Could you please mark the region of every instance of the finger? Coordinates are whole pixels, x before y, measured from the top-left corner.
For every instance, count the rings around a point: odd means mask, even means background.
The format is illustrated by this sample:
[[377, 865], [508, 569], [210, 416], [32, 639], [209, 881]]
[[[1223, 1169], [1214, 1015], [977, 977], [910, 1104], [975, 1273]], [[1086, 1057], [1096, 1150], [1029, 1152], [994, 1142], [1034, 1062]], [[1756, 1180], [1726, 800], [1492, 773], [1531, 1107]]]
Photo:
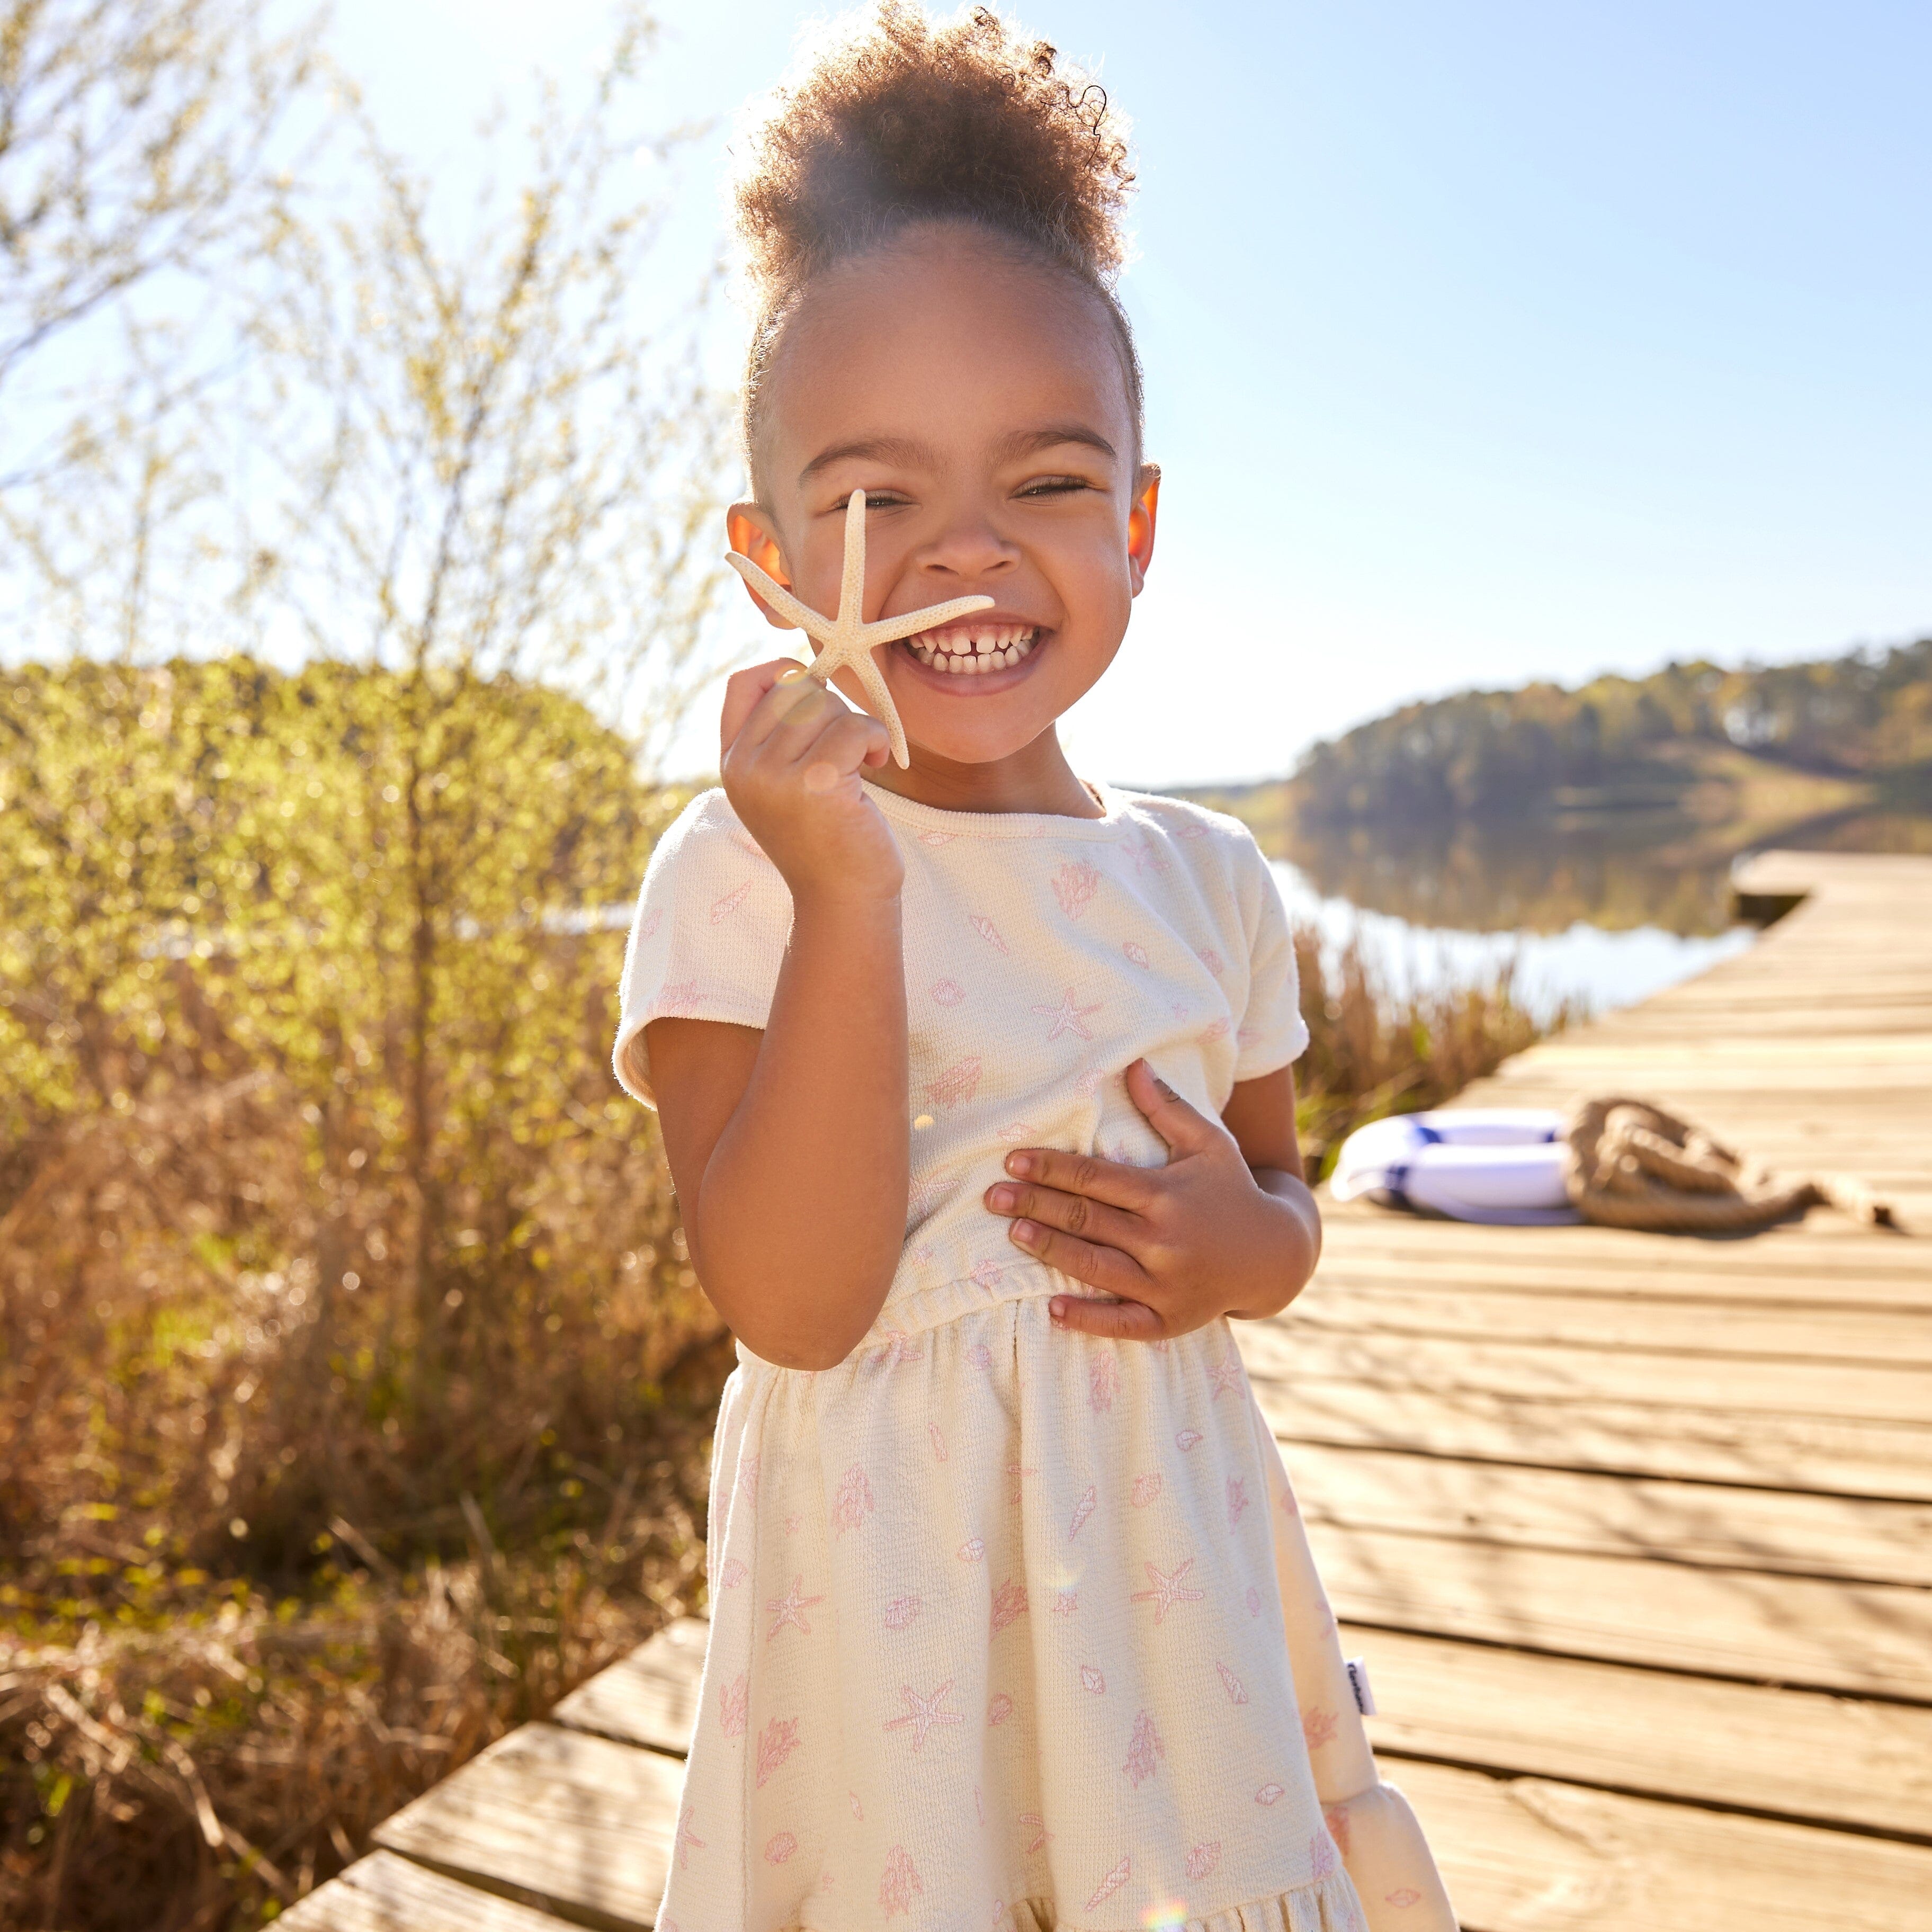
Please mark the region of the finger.
[[1200, 1153], [1227, 1137], [1226, 1129], [1198, 1111], [1155, 1074], [1144, 1058], [1132, 1063], [1126, 1070], [1126, 1084], [1130, 1098], [1174, 1154]]
[[720, 722], [721, 753], [730, 750], [746, 724], [785, 670], [797, 668], [797, 660], [779, 658], [734, 673], [728, 681]]
[[1032, 1148], [1014, 1150], [1005, 1160], [1006, 1171], [1016, 1179], [1038, 1182], [1064, 1192], [1079, 1195], [1131, 1212], [1142, 1212], [1150, 1202], [1154, 1189], [1148, 1170], [1095, 1156], [1048, 1148]]
[[1039, 1222], [1022, 1218], [1010, 1224], [1009, 1238], [1033, 1257], [1072, 1279], [1114, 1294], [1138, 1298], [1153, 1288], [1151, 1278], [1131, 1256], [1114, 1247], [1061, 1232]]
[[1148, 1230], [1139, 1218], [1084, 1196], [1032, 1184], [1006, 1182], [994, 1184], [986, 1193], [986, 1205], [996, 1214], [1036, 1220], [1058, 1231], [1089, 1238], [1136, 1256]]
[[1060, 1296], [1053, 1298], [1048, 1304], [1051, 1317], [1056, 1325], [1066, 1330], [1102, 1337], [1149, 1342], [1163, 1339], [1165, 1323], [1156, 1310], [1143, 1303], [1131, 1300], [1112, 1301], [1082, 1297]]
[[799, 761], [804, 789], [812, 793], [826, 793], [847, 779], [854, 779], [862, 765], [873, 760], [872, 753], [879, 742], [888, 742], [884, 726], [864, 714], [848, 712], [826, 725], [815, 740], [800, 754]]

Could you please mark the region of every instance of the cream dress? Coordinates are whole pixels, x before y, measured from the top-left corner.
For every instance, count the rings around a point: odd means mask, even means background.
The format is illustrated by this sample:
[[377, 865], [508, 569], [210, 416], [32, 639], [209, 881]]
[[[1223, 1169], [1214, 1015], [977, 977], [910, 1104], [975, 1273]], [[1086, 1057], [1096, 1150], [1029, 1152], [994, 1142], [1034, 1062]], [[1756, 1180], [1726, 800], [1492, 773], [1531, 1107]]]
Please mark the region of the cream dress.
[[[1424, 1840], [1400, 1795], [1378, 1781], [1286, 1473], [1225, 1322], [1152, 1346], [1056, 1331], [1046, 1298], [1078, 1286], [1019, 1252], [981, 1198], [1015, 1145], [1047, 1144], [1159, 1166], [1166, 1149], [1128, 1097], [1122, 1072], [1138, 1056], [1202, 1112], [1217, 1116], [1235, 1083], [1289, 1064], [1305, 1047], [1288, 924], [1265, 861], [1238, 824], [1182, 802], [1100, 790], [1103, 818], [943, 812], [868, 786], [903, 850], [912, 1176], [902, 1260], [872, 1332], [833, 1370], [788, 1371], [740, 1350], [716, 1427], [709, 1533], [712, 1634], [660, 1925], [664, 1932], [1012, 1932], [1166, 1927], [1217, 1932], [1435, 1932], [1454, 1924]], [[626, 962], [620, 1045], [661, 1016], [764, 1025], [790, 925], [788, 890], [718, 790], [695, 799], [658, 844], [643, 886]], [[836, 1182], [838, 1150], [800, 1147]]]

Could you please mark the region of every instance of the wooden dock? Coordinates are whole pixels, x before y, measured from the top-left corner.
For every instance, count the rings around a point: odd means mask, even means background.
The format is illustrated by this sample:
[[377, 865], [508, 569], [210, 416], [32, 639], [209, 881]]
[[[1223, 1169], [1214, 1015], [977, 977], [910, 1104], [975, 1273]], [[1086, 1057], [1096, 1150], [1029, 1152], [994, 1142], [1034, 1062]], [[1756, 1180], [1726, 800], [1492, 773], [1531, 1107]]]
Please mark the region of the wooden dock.
[[[1790, 1172], [1854, 1174], [1896, 1203], [1904, 1232], [1860, 1228], [1824, 1210], [1756, 1238], [1702, 1240], [1588, 1228], [1489, 1229], [1334, 1208], [1318, 1277], [1286, 1316], [1241, 1331], [1252, 1376], [1287, 1457], [1350, 1653], [1366, 1658], [1382, 1713], [1370, 1726], [1385, 1768], [1422, 1814], [1468, 1932], [1932, 1932], [1932, 859], [1768, 854], [1739, 884], [1760, 902], [1803, 901], [1754, 948], [1689, 983], [1519, 1056], [1463, 1103], [1555, 1106], [1611, 1090], [1654, 1097]], [[558, 1932], [559, 1922], [616, 1932], [651, 1925], [665, 1868], [704, 1627], [675, 1625], [381, 1826], [376, 1850], [283, 1917], [293, 1932]]]

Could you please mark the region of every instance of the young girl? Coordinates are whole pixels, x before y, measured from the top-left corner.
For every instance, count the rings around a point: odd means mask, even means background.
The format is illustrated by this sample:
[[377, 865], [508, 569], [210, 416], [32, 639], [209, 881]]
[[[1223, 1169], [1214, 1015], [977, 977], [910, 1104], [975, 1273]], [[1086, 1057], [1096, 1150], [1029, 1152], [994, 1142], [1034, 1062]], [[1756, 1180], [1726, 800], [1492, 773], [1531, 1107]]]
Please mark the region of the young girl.
[[902, 770], [883, 726], [780, 659], [731, 679], [722, 712], [722, 787], [693, 801], [652, 859], [628, 950], [616, 1066], [628, 1090], [657, 1108], [699, 1277], [740, 1340], [716, 1432], [710, 1532], [712, 1636], [662, 1918], [663, 1932], [856, 1932], [898, 1921], [939, 1932], [1166, 1927], [1203, 1932], [1438, 1931], [1454, 1922], [1413, 1814], [1376, 1773], [1281, 1462], [1228, 1326], [1279, 1311], [1309, 1278], [1320, 1238], [1295, 1142], [1292, 1063], [1305, 1045], [1286, 921], [1263, 859], [1238, 824], [1186, 804], [1082, 782], [1068, 766], [1054, 722], [1108, 667], [1153, 555], [1159, 476], [1141, 452], [1140, 370], [1112, 284], [1128, 169], [1120, 122], [1099, 89], [982, 12], [943, 30], [892, 6], [778, 101], [738, 194], [763, 304], [745, 398], [752, 497], [729, 514], [731, 546], [814, 610], [838, 608], [848, 502], [862, 490], [868, 620], [981, 595], [993, 608], [881, 647], [875, 658], [912, 748]]

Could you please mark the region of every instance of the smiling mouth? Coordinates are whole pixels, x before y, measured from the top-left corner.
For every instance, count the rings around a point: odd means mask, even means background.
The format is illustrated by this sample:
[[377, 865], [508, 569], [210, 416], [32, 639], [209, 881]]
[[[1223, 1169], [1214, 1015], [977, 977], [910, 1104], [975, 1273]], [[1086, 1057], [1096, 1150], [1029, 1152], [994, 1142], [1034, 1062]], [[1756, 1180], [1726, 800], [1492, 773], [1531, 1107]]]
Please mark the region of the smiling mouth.
[[903, 646], [927, 668], [956, 676], [984, 675], [1005, 669], [1020, 663], [1034, 650], [1040, 639], [1040, 628], [1009, 623], [976, 623], [968, 621], [918, 634], [903, 640]]

